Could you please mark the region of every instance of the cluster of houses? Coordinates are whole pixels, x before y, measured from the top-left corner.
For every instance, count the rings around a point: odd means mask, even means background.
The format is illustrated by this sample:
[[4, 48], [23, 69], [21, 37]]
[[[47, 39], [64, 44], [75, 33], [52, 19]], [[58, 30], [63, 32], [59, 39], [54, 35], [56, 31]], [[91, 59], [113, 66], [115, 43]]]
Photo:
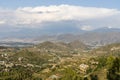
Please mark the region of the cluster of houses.
[[[48, 60], [49, 63], [45, 63], [47, 64], [47, 67], [45, 67], [44, 66], [44, 64], [40, 66], [38, 65], [28, 63], [24, 64], [23, 65], [23, 60], [26, 58], [22, 57], [18, 57], [17, 61], [15, 62], [10, 62], [9, 59], [9, 55], [4, 53], [5, 54], [0, 54], [0, 57], [5, 58], [5, 60], [0, 60], [0, 66], [4, 67], [0, 69], [3, 69], [1, 70], [0, 71], [9, 71], [9, 69], [15, 66], [30, 67], [34, 68], [37, 67], [39, 68], [43, 67], [44, 67], [41, 71], [41, 73], [45, 74], [49, 73], [53, 70], [55, 69], [60, 70], [64, 70], [66, 68], [75, 66], [80, 73], [85, 74], [87, 71], [91, 66], [92, 65], [97, 65], [98, 63], [98, 62], [93, 60], [89, 61], [90, 63], [90, 65], [86, 63], [82, 63], [88, 60], [87, 58], [81, 58], [80, 60], [76, 58], [80, 56], [80, 54], [75, 54], [70, 57], [71, 56], [63, 57], [58, 56], [60, 55], [54, 54], [57, 52], [53, 50], [54, 51], [49, 51], [53, 53], [49, 53], [49, 55], [54, 56], [53, 58]], [[56, 80], [60, 78], [62, 76], [59, 74], [51, 74], [53, 75], [49, 76], [48, 80], [52, 80], [56, 79]], [[38, 51], [41, 51], [39, 48]], [[47, 49], [46, 52], [49, 52]]]
[[120, 47], [113, 47], [112, 46], [111, 51], [120, 50]]
[[31, 63], [23, 64], [22, 61], [24, 58], [22, 57], [18, 57], [18, 60], [14, 62], [13, 61], [9, 61], [9, 55], [5, 53], [4, 54], [0, 54], [0, 71], [6, 71], [6, 72], [13, 68], [14, 67], [20, 66], [23, 67], [37, 67], [41, 68], [41, 66], [37, 65], [29, 64]]

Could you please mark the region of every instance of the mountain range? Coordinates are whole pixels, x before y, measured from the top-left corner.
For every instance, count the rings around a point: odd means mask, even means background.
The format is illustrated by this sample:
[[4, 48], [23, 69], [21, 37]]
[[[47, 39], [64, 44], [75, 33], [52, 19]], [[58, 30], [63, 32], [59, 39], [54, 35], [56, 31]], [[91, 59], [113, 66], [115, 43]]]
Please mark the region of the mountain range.
[[[19, 30], [18, 32], [6, 33], [5, 35], [1, 33], [0, 43], [1, 42], [10, 42], [14, 43], [14, 42], [31, 43], [39, 43], [47, 41], [58, 42], [65, 42], [67, 43], [72, 42], [76, 40], [81, 41], [87, 45], [94, 46], [99, 46], [113, 43], [120, 42], [120, 36], [119, 38], [120, 33], [120, 29], [118, 28], [105, 27], [92, 30], [88, 31], [80, 29], [74, 28], [73, 27], [67, 28], [64, 30], [64, 28], [62, 27], [58, 29], [56, 28], [53, 29], [55, 30], [50, 29], [42, 30], [44, 31], [37, 29], [33, 29]], [[68, 32], [67, 30], [68, 28]]]

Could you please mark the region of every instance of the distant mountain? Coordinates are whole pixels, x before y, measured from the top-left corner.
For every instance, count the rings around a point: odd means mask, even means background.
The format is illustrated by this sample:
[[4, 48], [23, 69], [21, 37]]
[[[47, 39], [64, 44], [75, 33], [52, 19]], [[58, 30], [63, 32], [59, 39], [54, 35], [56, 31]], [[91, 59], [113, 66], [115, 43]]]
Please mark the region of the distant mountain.
[[38, 37], [44, 35], [53, 35], [64, 34], [68, 34], [68, 33], [72, 34], [76, 34], [80, 33], [78, 34], [86, 32], [86, 31], [80, 29], [72, 25], [67, 26], [69, 25], [62, 25], [62, 26], [55, 24], [57, 25], [46, 26], [43, 30], [42, 28], [38, 26], [35, 28], [19, 28], [15, 30], [7, 31], [7, 32], [4, 30], [0, 30], [0, 38], [33, 38]]
[[120, 36], [119, 38], [120, 33], [120, 29], [118, 28], [105, 27], [97, 29], [90, 31], [86, 31], [76, 28], [73, 27], [73, 24], [72, 26], [64, 28], [64, 27], [63, 25], [60, 29], [60, 26], [58, 30], [58, 28], [54, 28], [54, 31], [52, 27], [51, 29], [50, 27], [43, 30], [42, 30], [39, 28], [32, 29], [32, 28], [30, 29], [18, 30], [18, 32], [13, 32], [8, 35], [6, 33], [5, 37], [2, 33], [2, 36], [4, 36], [4, 38], [2, 38], [1, 37], [0, 42], [4, 42], [9, 43], [13, 42], [18, 43], [16, 42], [29, 43], [41, 43], [46, 41], [55, 42], [62, 42], [69, 43], [75, 41], [81, 41], [86, 44], [94, 47], [96, 46], [100, 46], [113, 43], [120, 42]]
[[21, 47], [32, 46], [34, 44], [32, 43], [20, 42], [0, 42], [0, 46], [9, 47]]
[[120, 28], [116, 28], [108, 27], [101, 27], [103, 28], [99, 28], [92, 31], [93, 32], [120, 32]]

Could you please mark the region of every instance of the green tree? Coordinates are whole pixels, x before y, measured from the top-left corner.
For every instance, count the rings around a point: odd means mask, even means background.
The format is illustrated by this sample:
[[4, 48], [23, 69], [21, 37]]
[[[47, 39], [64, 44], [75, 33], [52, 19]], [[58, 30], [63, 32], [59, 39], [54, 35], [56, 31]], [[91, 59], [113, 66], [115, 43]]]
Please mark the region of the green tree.
[[96, 75], [92, 75], [94, 74], [90, 75], [91, 80], [98, 80], [98, 76], [95, 74]]
[[120, 71], [120, 58], [116, 58], [118, 57], [114, 58], [114, 60], [112, 61], [110, 66], [109, 67], [107, 74], [107, 79], [110, 80], [120, 80], [120, 75], [118, 74]]
[[64, 71], [64, 75], [61, 80], [81, 80], [81, 78], [73, 69], [69, 68]]

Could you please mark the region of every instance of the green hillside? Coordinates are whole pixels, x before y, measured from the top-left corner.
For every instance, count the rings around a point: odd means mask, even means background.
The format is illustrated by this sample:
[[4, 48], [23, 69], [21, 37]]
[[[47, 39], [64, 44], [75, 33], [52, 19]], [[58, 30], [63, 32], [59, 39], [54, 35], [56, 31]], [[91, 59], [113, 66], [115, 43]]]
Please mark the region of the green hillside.
[[95, 49], [91, 50], [83, 43], [79, 41], [69, 42], [71, 43], [55, 42], [48, 42], [48, 41], [33, 46], [21, 48], [1, 48], [0, 55], [0, 79], [3, 80], [119, 80], [120, 78], [120, 44], [118, 43], [108, 45]]

